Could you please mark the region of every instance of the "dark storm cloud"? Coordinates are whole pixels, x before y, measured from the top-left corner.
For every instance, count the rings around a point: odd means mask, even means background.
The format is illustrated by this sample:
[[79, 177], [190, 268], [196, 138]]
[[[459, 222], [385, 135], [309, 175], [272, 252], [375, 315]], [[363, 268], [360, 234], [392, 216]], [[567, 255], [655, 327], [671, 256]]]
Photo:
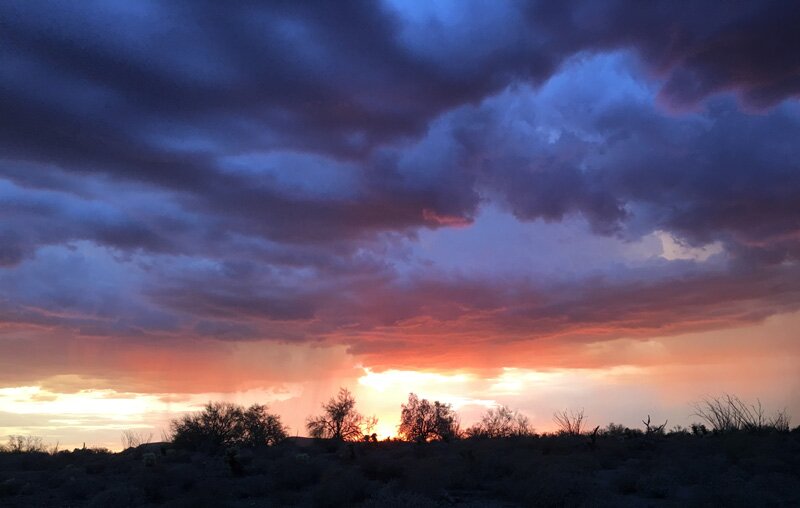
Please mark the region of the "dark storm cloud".
[[652, 103], [652, 97], [630, 73], [629, 62], [623, 55], [584, 57], [572, 60], [563, 71], [535, 93], [524, 87], [504, 92], [476, 106], [463, 107], [436, 120], [424, 139], [412, 148], [404, 148], [400, 164], [406, 173], [444, 182], [455, 172], [460, 178], [444, 188], [451, 194], [450, 203], [469, 202], [476, 193], [502, 204], [522, 220], [558, 221], [571, 214], [581, 214], [597, 232], [635, 240], [656, 230], [668, 231], [689, 245], [699, 246], [719, 241], [742, 260], [758, 263], [776, 263], [797, 259], [800, 252], [800, 165], [800, 108], [792, 102], [757, 115], [742, 113], [728, 97], [710, 99], [705, 113], [667, 117]]
[[800, 134], [800, 119], [797, 108], [783, 108], [766, 115], [747, 116], [738, 112], [728, 103], [711, 104], [707, 126], [685, 124], [683, 132], [665, 122], [658, 126], [653, 125], [653, 119], [641, 118], [653, 128], [637, 128], [634, 115], [612, 121], [630, 135], [626, 140], [613, 143], [597, 162], [605, 171], [609, 188], [629, 202], [641, 203], [653, 227], [671, 231], [695, 245], [721, 240], [732, 250], [751, 260], [772, 263], [798, 259], [800, 244], [797, 232], [800, 227], [800, 204], [796, 198], [800, 185], [800, 171], [796, 140]]
[[[237, 143], [236, 125], [250, 123], [278, 136], [279, 145], [356, 152], [375, 141], [420, 130], [431, 115], [465, 100], [479, 98], [497, 86], [446, 76], [435, 67], [416, 60], [394, 40], [395, 22], [378, 4], [351, 2], [313, 5], [288, 2], [263, 6], [247, 3], [223, 6], [212, 3], [165, 4], [152, 8], [146, 5], [100, 4], [96, 6], [63, 4], [59, 10], [44, 4], [5, 5], [3, 17], [6, 60], [20, 73], [33, 73], [60, 86], [59, 93], [28, 86], [24, 79], [10, 81], [3, 112], [17, 123], [14, 142], [38, 149], [44, 146], [59, 157], [84, 153], [73, 141], [107, 141], [93, 150], [102, 161], [108, 154], [119, 163], [127, 152], [137, 155], [143, 147], [129, 144], [122, 148], [114, 145], [114, 134], [136, 138], [139, 129], [188, 122], [208, 128], [208, 122], [232, 128], [230, 143]], [[174, 164], [178, 162], [146, 153], [131, 163], [152, 163], [138, 170], [168, 179], [153, 163]], [[75, 111], [75, 99], [83, 99], [87, 110]], [[83, 132], [71, 133], [62, 128], [72, 124]], [[75, 112], [82, 116], [76, 126]]]
[[795, 28], [800, 20], [800, 11], [792, 1], [750, 2], [730, 2], [722, 4], [716, 1], [676, 2], [663, 1], [647, 2], [616, 1], [608, 2], [575, 1], [571, 2], [542, 2], [532, 4], [528, 10], [531, 22], [546, 31], [555, 47], [566, 53], [578, 50], [600, 50], [618, 47], [630, 47], [636, 50], [651, 69], [665, 81], [660, 97], [677, 108], [691, 108], [709, 95], [722, 91], [735, 91], [748, 106], [763, 108], [800, 94], [798, 46], [800, 39]]
[[[469, 54], [451, 55], [463, 64], [442, 65], [437, 55], [408, 49], [401, 39], [403, 15], [377, 3], [347, 2], [334, 5], [279, 3], [263, 6], [247, 3], [221, 6], [211, 3], [171, 4], [73, 4], [6, 3], [2, 8], [4, 78], [0, 140], [7, 156], [54, 163], [72, 171], [106, 173], [198, 195], [205, 205], [218, 210], [247, 211], [260, 217], [264, 234], [316, 238], [336, 229], [333, 223], [352, 225], [354, 231], [422, 225], [426, 208], [440, 215], [470, 216], [478, 202], [474, 197], [456, 206], [439, 185], [425, 190], [412, 185], [385, 189], [392, 176], [378, 168], [371, 170], [373, 187], [358, 203], [311, 203], [278, 195], [248, 179], [218, 173], [214, 157], [220, 152], [291, 147], [336, 153], [361, 153], [376, 143], [421, 132], [429, 120], [450, 107], [480, 99], [514, 81], [541, 82], [575, 51], [631, 46], [667, 78], [665, 96], [685, 105], [718, 90], [735, 89], [746, 98], [771, 97], [769, 104], [798, 92], [790, 86], [797, 75], [797, 35], [789, 28], [798, 11], [780, 3], [727, 5], [693, 3], [682, 10], [669, 3], [614, 3], [601, 9], [580, 2], [507, 7], [511, 11], [527, 11], [506, 34], [484, 42], [494, 48], [491, 57], [472, 62]], [[528, 181], [526, 188], [540, 189], [540, 196], [519, 209], [534, 207], [531, 214], [558, 217], [576, 199], [604, 218], [621, 214], [614, 202], [582, 186], [573, 167]], [[548, 188], [572, 186], [577, 192], [564, 203], [550, 198]], [[446, 40], [449, 35], [432, 21], [433, 33]], [[692, 75], [690, 91], [677, 83]], [[285, 224], [296, 216], [305, 226]]]
[[[379, 351], [383, 345], [445, 347], [449, 338], [511, 341], [523, 338], [633, 336], [752, 321], [797, 307], [796, 264], [800, 254], [800, 112], [795, 100], [800, 89], [800, 9], [787, 2], [570, 2], [457, 3], [430, 11], [428, 3], [184, 2], [3, 2], [0, 11], [0, 330], [62, 330], [70, 336], [121, 337], [148, 340], [212, 337], [223, 339], [327, 340], [351, 345], [353, 351]], [[412, 254], [404, 251], [420, 230], [470, 225], [486, 202], [507, 209], [520, 221], [559, 221], [578, 215], [596, 232], [631, 242], [661, 230], [694, 247], [719, 242], [733, 263], [720, 273], [667, 268], [656, 262], [633, 274], [620, 267], [609, 280], [592, 278], [551, 283], [470, 278], [408, 268]]]
[[[785, 3], [692, 3], [677, 9], [671, 2], [614, 2], [601, 8], [593, 3], [497, 4], [511, 25], [505, 30], [486, 31], [478, 15], [459, 17], [467, 27], [460, 32], [431, 14], [409, 29], [409, 12], [425, 6], [409, 4], [398, 9], [378, 3], [232, 3], [9, 3], [1, 6], [3, 72], [0, 143], [7, 158], [3, 172], [20, 179], [17, 162], [43, 162], [80, 174], [103, 174], [167, 188], [190, 207], [222, 216], [226, 227], [287, 241], [323, 241], [333, 238], [470, 219], [480, 201], [468, 177], [455, 171], [426, 184], [398, 177], [392, 163], [368, 154], [378, 144], [420, 134], [432, 118], [455, 106], [479, 100], [513, 82], [541, 83], [575, 52], [631, 47], [665, 83], [662, 95], [677, 106], [691, 105], [717, 91], [734, 90], [747, 102], [766, 106], [797, 94], [798, 42], [795, 27], [798, 10]], [[274, 188], [267, 179], [220, 172], [220, 155], [277, 148], [318, 151], [338, 156], [356, 156], [367, 162], [362, 192], [353, 200], [301, 199]], [[625, 216], [618, 198], [599, 193], [568, 160], [558, 172], [509, 175], [497, 185], [521, 217], [557, 219], [576, 207], [587, 213], [599, 226]], [[156, 247], [162, 244], [153, 231], [123, 233], [102, 223], [90, 238], [116, 246]], [[453, 34], [479, 37], [490, 52], [481, 54]], [[3, 249], [6, 264], [18, 260], [25, 249], [11, 245]], [[408, 45], [407, 31], [421, 37], [423, 45]], [[52, 179], [42, 167], [36, 179]], [[524, 201], [517, 195], [522, 188], [531, 193]], [[437, 52], [437, 46], [454, 47], [452, 52]]]
[[14, 254], [0, 259], [0, 264], [13, 265], [21, 261], [26, 255], [30, 255], [40, 246], [46, 244], [64, 243], [74, 240], [88, 239], [123, 251], [140, 248], [156, 252], [169, 251], [171, 241], [145, 221], [100, 200], [92, 199], [83, 199], [67, 193], [28, 189], [14, 185], [6, 180], [0, 180], [0, 215], [14, 219], [0, 222], [0, 237], [7, 252]]

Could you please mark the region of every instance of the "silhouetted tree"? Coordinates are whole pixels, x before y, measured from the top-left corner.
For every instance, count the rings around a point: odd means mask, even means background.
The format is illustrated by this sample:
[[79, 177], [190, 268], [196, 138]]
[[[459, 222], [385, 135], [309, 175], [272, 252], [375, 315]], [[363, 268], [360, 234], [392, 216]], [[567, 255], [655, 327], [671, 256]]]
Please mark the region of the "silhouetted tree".
[[515, 410], [511, 410], [508, 406], [501, 405], [487, 410], [481, 418], [481, 420], [467, 430], [467, 435], [474, 437], [480, 437], [495, 438], [517, 436], [527, 436], [532, 434], [533, 430], [527, 417]]
[[268, 407], [264, 405], [254, 404], [244, 411], [242, 419], [242, 424], [244, 432], [243, 440], [245, 444], [252, 446], [265, 445], [269, 446], [276, 444], [286, 438], [287, 434], [287, 428], [281, 423], [280, 416], [268, 412]]
[[3, 451], [14, 453], [43, 453], [47, 451], [47, 448], [44, 443], [42, 438], [37, 436], [10, 435], [6, 446], [1, 447]]
[[402, 404], [401, 423], [399, 427], [399, 434], [407, 441], [425, 442], [438, 439], [446, 441], [459, 437], [459, 426], [456, 414], [450, 405], [436, 401], [432, 403], [426, 399], [419, 399], [416, 394], [410, 392], [407, 404]]
[[554, 422], [559, 426], [557, 433], [563, 435], [570, 435], [577, 436], [582, 433], [586, 418], [583, 409], [576, 411], [568, 411], [566, 410], [554, 413], [553, 418]]
[[306, 426], [310, 436], [316, 438], [327, 438], [348, 441], [355, 441], [362, 440], [364, 435], [370, 434], [377, 423], [377, 417], [365, 417], [355, 409], [356, 402], [350, 391], [345, 388], [340, 388], [336, 397], [332, 397], [328, 402], [322, 405], [324, 411], [322, 415], [307, 418]]
[[286, 437], [286, 428], [280, 423], [280, 416], [268, 413], [266, 406], [255, 404], [248, 408], [227, 402], [209, 402], [201, 412], [187, 414], [171, 422], [172, 440], [176, 446], [211, 451], [230, 446], [263, 446], [275, 444]]

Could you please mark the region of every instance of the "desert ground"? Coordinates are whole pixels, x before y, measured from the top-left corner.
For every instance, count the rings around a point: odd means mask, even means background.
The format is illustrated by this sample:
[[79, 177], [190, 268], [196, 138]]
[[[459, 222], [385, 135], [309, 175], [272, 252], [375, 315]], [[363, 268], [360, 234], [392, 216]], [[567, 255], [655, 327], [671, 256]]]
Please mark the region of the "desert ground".
[[413, 443], [394, 441], [348, 443], [292, 437], [274, 446], [212, 453], [175, 449], [171, 443], [150, 443], [115, 454], [98, 448], [56, 452], [0, 453], [0, 505], [11, 508], [48, 507], [231, 507], [294, 506], [435, 507], [439, 506], [488, 507], [540, 506], [545, 507], [677, 506], [696, 507], [765, 507], [800, 506], [800, 429], [790, 432], [705, 434], [698, 436], [684, 431], [653, 436], [599, 433], [593, 441], [591, 436], [563, 436], [551, 435], [496, 439], [462, 439], [450, 442]]

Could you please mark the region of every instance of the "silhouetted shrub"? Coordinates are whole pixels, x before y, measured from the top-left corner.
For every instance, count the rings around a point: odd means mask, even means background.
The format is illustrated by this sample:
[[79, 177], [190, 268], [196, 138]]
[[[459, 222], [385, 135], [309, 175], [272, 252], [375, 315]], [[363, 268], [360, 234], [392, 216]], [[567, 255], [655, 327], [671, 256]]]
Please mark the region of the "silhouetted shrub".
[[628, 469], [624, 469], [616, 474], [613, 479], [613, 484], [619, 494], [628, 495], [637, 492], [639, 475], [635, 471]]
[[649, 414], [646, 421], [642, 419], [642, 422], [645, 426], [645, 435], [664, 435], [666, 426], [669, 421], [665, 421], [662, 425], [655, 425], [651, 423], [651, 418]]
[[226, 450], [225, 455], [225, 462], [234, 476], [243, 476], [245, 473], [245, 467], [252, 463], [254, 456], [250, 450], [233, 447]]
[[105, 472], [107, 468], [108, 464], [107, 460], [100, 459], [98, 460], [93, 460], [85, 465], [84, 468], [87, 474], [94, 475], [101, 474]]
[[22, 490], [25, 484], [22, 481], [15, 478], [10, 478], [0, 482], [0, 498], [13, 496], [19, 494]]
[[459, 437], [459, 426], [456, 414], [450, 405], [436, 401], [432, 404], [426, 399], [419, 399], [416, 394], [410, 392], [407, 404], [402, 404], [401, 419], [399, 433], [406, 441], [424, 442], [434, 440], [448, 441]]
[[569, 435], [576, 436], [582, 433], [585, 423], [586, 418], [583, 409], [576, 411], [568, 411], [566, 410], [554, 413], [553, 418], [558, 427], [557, 433], [563, 435]]
[[768, 422], [768, 426], [777, 431], [782, 432], [790, 432], [790, 416], [785, 408], [777, 412], [770, 418]]
[[93, 496], [88, 504], [88, 508], [125, 508], [141, 506], [145, 501], [143, 492], [139, 489], [129, 486], [115, 486], [100, 492]]
[[435, 508], [442, 505], [430, 498], [418, 493], [400, 491], [387, 487], [385, 487], [369, 499], [362, 505], [366, 508]]
[[124, 430], [121, 436], [121, 440], [123, 449], [135, 448], [145, 444], [149, 444], [151, 441], [153, 436], [152, 432], [148, 432], [129, 430]]
[[669, 430], [668, 435], [673, 436], [677, 436], [681, 435], [685, 436], [691, 434], [690, 429], [685, 428], [681, 425], [675, 425]]
[[533, 434], [533, 430], [527, 417], [517, 411], [513, 410], [506, 406], [499, 406], [497, 407], [488, 409], [482, 416], [480, 421], [468, 429], [465, 433], [470, 437], [497, 438], [504, 438], [516, 436], [529, 436]]
[[225, 402], [209, 402], [201, 412], [183, 415], [182, 417], [171, 422], [172, 439], [175, 446], [196, 450], [216, 451], [233, 446], [264, 446], [273, 445], [286, 438], [286, 428], [281, 424], [279, 416], [268, 413], [266, 406], [255, 404], [248, 408]]
[[396, 460], [388, 460], [388, 458], [381, 456], [369, 456], [361, 459], [360, 462], [361, 469], [365, 476], [371, 480], [375, 480], [383, 482], [388, 482], [395, 479], [401, 478], [404, 474], [403, 464]]
[[585, 506], [591, 491], [590, 481], [580, 472], [567, 468], [563, 469], [539, 469], [531, 478], [527, 479], [512, 477], [501, 483], [504, 492], [507, 492], [509, 497], [525, 506], [548, 507], [574, 507]]
[[101, 484], [96, 480], [91, 480], [85, 476], [77, 474], [69, 476], [65, 483], [61, 486], [61, 490], [66, 494], [67, 499], [74, 500], [85, 500], [89, 498], [101, 489]]
[[370, 434], [377, 423], [377, 418], [364, 416], [355, 409], [356, 402], [350, 391], [341, 387], [336, 397], [332, 397], [328, 402], [322, 405], [324, 411], [321, 415], [308, 418], [306, 424], [310, 437], [350, 441], [356, 441], [363, 440], [364, 436]]
[[167, 479], [165, 476], [154, 471], [150, 470], [148, 474], [140, 478], [139, 487], [143, 493], [146, 501], [150, 503], [160, 503], [165, 499], [168, 488]]
[[278, 489], [296, 490], [316, 484], [321, 476], [322, 470], [318, 461], [306, 460], [296, 460], [295, 457], [284, 457], [275, 462], [272, 474]]
[[324, 508], [328, 507], [332, 508], [344, 506], [351, 506], [361, 502], [367, 497], [368, 487], [368, 482], [360, 472], [349, 468], [329, 468], [322, 476], [312, 493], [313, 506]]
[[612, 422], [608, 424], [605, 428], [600, 431], [600, 434], [604, 436], [615, 437], [624, 437], [628, 429], [624, 425], [618, 424]]
[[154, 467], [156, 464], [156, 455], [151, 452], [147, 452], [149, 453], [144, 453], [142, 456], [142, 461], [144, 466], [147, 467]]
[[667, 475], [655, 473], [649, 473], [638, 476], [636, 483], [636, 490], [646, 497], [657, 499], [664, 499], [668, 497], [673, 487], [674, 480]]
[[788, 432], [790, 424], [790, 418], [786, 410], [777, 411], [772, 417], [766, 415], [760, 400], [753, 404], [747, 404], [734, 395], [725, 394], [719, 397], [708, 397], [694, 404], [695, 411], [694, 415], [705, 421], [711, 428], [715, 432], [746, 431], [761, 431], [768, 430]]
[[10, 435], [7, 443], [1, 450], [10, 453], [45, 453], [48, 451], [41, 437], [33, 436]]

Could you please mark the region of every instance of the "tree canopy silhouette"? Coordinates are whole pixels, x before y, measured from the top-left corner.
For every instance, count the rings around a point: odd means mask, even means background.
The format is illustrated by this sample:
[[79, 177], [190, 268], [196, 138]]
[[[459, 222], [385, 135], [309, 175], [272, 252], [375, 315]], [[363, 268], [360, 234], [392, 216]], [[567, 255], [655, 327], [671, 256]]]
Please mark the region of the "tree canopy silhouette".
[[348, 441], [355, 441], [363, 439], [364, 435], [369, 434], [377, 423], [377, 418], [373, 416], [367, 418], [356, 410], [356, 402], [351, 392], [345, 388], [340, 388], [338, 394], [322, 405], [324, 411], [321, 415], [309, 417], [305, 423], [310, 436], [316, 438], [327, 438]]
[[267, 412], [267, 406], [255, 404], [247, 408], [227, 402], [208, 402], [201, 412], [186, 414], [170, 423], [174, 445], [181, 447], [212, 451], [231, 446], [265, 446], [275, 444], [286, 437], [287, 430], [280, 420], [280, 416]]
[[458, 437], [459, 427], [457, 416], [450, 404], [442, 403], [436, 401], [432, 403], [426, 399], [419, 399], [416, 394], [410, 392], [407, 404], [402, 404], [401, 423], [399, 427], [399, 434], [407, 441], [425, 442], [435, 440], [442, 440], [447, 441]]

